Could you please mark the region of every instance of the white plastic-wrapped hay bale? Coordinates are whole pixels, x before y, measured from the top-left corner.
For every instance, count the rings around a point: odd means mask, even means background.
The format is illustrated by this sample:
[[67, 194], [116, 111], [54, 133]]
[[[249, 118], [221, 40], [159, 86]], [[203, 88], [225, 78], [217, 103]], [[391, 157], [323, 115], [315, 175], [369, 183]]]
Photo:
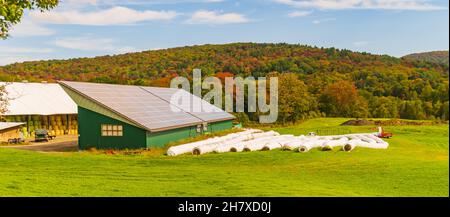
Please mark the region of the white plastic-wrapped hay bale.
[[367, 142], [362, 140], [361, 143], [357, 144], [358, 147], [370, 148], [375, 149], [387, 149], [388, 147], [388, 143], [384, 142], [380, 143], [376, 142]]
[[361, 141], [370, 143], [375, 144], [377, 143], [377, 141], [371, 138], [370, 138], [365, 134], [359, 134], [361, 135], [357, 135], [357, 139], [358, 137]]
[[249, 135], [253, 133], [257, 133], [262, 131], [261, 130], [255, 129], [245, 129], [247, 130], [241, 132], [229, 134], [224, 136], [211, 138], [204, 140], [190, 143], [176, 146], [170, 147], [167, 152], [167, 155], [172, 156], [174, 156], [191, 152], [196, 147], [210, 144], [224, 141], [236, 138], [240, 136]]
[[282, 145], [282, 149], [285, 150], [294, 150], [298, 148], [299, 146], [308, 141], [312, 139], [316, 139], [315, 137], [311, 137], [302, 135], [297, 137], [296, 137], [291, 140], [288, 141], [283, 143]]
[[242, 151], [243, 147], [243, 143], [252, 139], [253, 138], [250, 133], [249, 135], [243, 135], [237, 138], [232, 139], [230, 140], [224, 141], [217, 145], [217, 146], [214, 151], [214, 152], [218, 153], [231, 152], [238, 152]]
[[[277, 148], [277, 143], [279, 148], [280, 147], [282, 146], [278, 143], [294, 136], [292, 135], [280, 135], [276, 136], [271, 136], [253, 140], [248, 141], [244, 146], [244, 151], [251, 151], [266, 150], [270, 150], [271, 146], [273, 150], [273, 148]], [[269, 147], [267, 145], [270, 143]]]
[[256, 139], [254, 140], [248, 141], [248, 142], [244, 144], [243, 151], [256, 151], [261, 150], [263, 146], [267, 143], [267, 140], [265, 139]]
[[359, 139], [351, 139], [342, 147], [343, 151], [344, 151], [348, 152], [353, 150], [356, 146], [362, 143], [363, 142]]
[[367, 137], [372, 139], [376, 141], [378, 146], [378, 148], [383, 149], [384, 149], [388, 148], [389, 144], [389, 143], [376, 136], [372, 134], [365, 135], [367, 136]]
[[307, 152], [311, 150], [312, 149], [316, 148], [321, 147], [324, 141], [316, 138], [312, 138], [306, 141], [302, 144], [301, 144], [295, 149], [299, 152]]
[[317, 147], [318, 147], [323, 151], [327, 151], [332, 150], [332, 147], [327, 145], [328, 142], [333, 141], [330, 139], [319, 139], [318, 142]]
[[197, 147], [197, 146], [209, 144], [215, 142], [219, 140], [218, 136], [213, 138], [211, 138], [204, 140], [196, 142], [189, 143], [187, 144], [170, 147], [167, 151], [167, 155], [172, 156], [180, 155], [183, 154], [191, 152], [193, 148]]
[[212, 152], [217, 148], [218, 144], [216, 143], [211, 143], [213, 144], [208, 144], [200, 146], [198, 146], [192, 149], [192, 154], [195, 155], [199, 155], [208, 153]]
[[265, 133], [263, 138], [261, 134], [259, 137], [259, 138], [243, 140], [239, 141], [234, 141], [224, 144], [223, 144], [218, 147], [217, 148], [216, 152], [228, 152], [226, 151], [233, 152], [238, 152], [247, 151], [249, 150], [245, 148], [250, 144], [254, 144], [259, 143], [266, 142], [271, 135], [274, 135], [270, 133], [266, 134]]
[[285, 143], [290, 141], [296, 137], [292, 135], [283, 135], [279, 137], [281, 138], [274, 139], [268, 142], [263, 146], [261, 150], [266, 151], [275, 149], [280, 148], [282, 148], [282, 145]]
[[376, 149], [385, 149], [387, 148], [389, 144], [378, 137], [372, 134], [356, 134], [351, 136], [360, 140], [362, 141], [356, 145], [359, 147], [371, 148]]
[[348, 139], [348, 138], [344, 136], [337, 139], [328, 140], [322, 144], [322, 150], [331, 150], [336, 147], [343, 146], [347, 143]]
[[[218, 147], [225, 146], [228, 144], [233, 144], [245, 141], [251, 140], [253, 137], [252, 135], [254, 135], [253, 132], [258, 132], [256, 131], [251, 131], [251, 133], [245, 132], [247, 133], [238, 133], [234, 135], [229, 136], [231, 135], [226, 136], [226, 139], [219, 140], [215, 142], [208, 144], [201, 145], [197, 146], [192, 149], [192, 154], [197, 155], [199, 155], [214, 152], [224, 152], [227, 148], [223, 148], [218, 150]], [[264, 134], [264, 136], [268, 136], [274, 134], [270, 132], [266, 132], [268, 133], [255, 133], [258, 134]], [[262, 139], [266, 137], [260, 137]]]
[[270, 131], [266, 132], [256, 133], [250, 134], [252, 137], [252, 139], [256, 139], [266, 137], [273, 136], [277, 136], [281, 135], [277, 132], [273, 131]]

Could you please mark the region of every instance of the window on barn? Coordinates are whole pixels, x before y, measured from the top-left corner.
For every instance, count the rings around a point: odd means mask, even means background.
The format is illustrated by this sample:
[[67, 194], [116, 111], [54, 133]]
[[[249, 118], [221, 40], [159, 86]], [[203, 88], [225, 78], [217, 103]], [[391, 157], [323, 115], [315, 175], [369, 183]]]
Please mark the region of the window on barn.
[[104, 136], [123, 136], [123, 127], [124, 126], [120, 125], [102, 124], [101, 127], [101, 135]]

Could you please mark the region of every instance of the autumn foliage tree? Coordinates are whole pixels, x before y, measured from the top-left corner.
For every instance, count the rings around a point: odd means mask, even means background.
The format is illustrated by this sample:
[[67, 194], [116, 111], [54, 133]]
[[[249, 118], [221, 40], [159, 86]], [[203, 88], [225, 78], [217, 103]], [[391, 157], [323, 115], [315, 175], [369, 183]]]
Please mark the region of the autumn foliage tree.
[[278, 110], [278, 118], [279, 122], [284, 123], [289, 122], [293, 122], [313, 116], [318, 115], [314, 112], [317, 110], [317, 102], [315, 98], [308, 92], [308, 88], [303, 81], [299, 80], [298, 75], [291, 73], [286, 73], [278, 75]]
[[322, 110], [329, 116], [336, 117], [368, 117], [368, 104], [366, 100], [360, 96], [357, 89], [354, 84], [348, 81], [343, 80], [331, 84], [325, 87], [321, 95], [320, 100], [320, 106]]

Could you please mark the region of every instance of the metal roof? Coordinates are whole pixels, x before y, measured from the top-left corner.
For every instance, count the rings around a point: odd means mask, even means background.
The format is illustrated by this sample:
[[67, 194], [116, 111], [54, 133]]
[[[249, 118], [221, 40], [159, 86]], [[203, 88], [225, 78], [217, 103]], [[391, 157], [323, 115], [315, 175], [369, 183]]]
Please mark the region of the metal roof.
[[19, 126], [23, 125], [26, 123], [18, 122], [0, 122], [0, 130], [3, 130]]
[[168, 102], [175, 101], [178, 97], [172, 97], [176, 95], [189, 99], [192, 97], [190, 101], [190, 108], [177, 107], [193, 115], [206, 122], [221, 120], [233, 119], [235, 117], [230, 114], [200, 98], [182, 89], [169, 88], [147, 87], [142, 87], [142, 88], [163, 99]]
[[[216, 107], [216, 112], [192, 113], [185, 109], [181, 109], [176, 105], [170, 103], [171, 94], [177, 93], [179, 89], [146, 87], [125, 85], [105, 84], [78, 82], [60, 81], [59, 83], [70, 90], [74, 91], [84, 97], [89, 99], [140, 127], [148, 130], [154, 132], [178, 128], [186, 126], [191, 126], [207, 122], [217, 122], [217, 121], [234, 119], [235, 117]], [[202, 100], [204, 104], [214, 107], [214, 106]], [[191, 94], [185, 91], [183, 94]]]
[[77, 105], [58, 84], [42, 83], [30, 83], [14, 82], [8, 83], [4, 82], [0, 82], [0, 85], [6, 85], [5, 88], [8, 93], [7, 97], [9, 100], [8, 110], [4, 115], [46, 115], [69, 114], [77, 114]]

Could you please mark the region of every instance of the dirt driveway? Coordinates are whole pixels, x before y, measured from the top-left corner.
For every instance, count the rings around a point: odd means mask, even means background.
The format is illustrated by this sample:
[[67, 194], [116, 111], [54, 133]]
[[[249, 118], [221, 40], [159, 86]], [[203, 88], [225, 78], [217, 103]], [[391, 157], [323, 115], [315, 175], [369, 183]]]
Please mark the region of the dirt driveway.
[[23, 150], [27, 150], [45, 152], [65, 152], [78, 151], [77, 140], [77, 136], [75, 135], [65, 135], [63, 136], [59, 136], [54, 139], [55, 140], [51, 140], [48, 142], [32, 142], [31, 140], [29, 145], [18, 145], [4, 146], [0, 146], [1, 147], [10, 148], [14, 148]]

